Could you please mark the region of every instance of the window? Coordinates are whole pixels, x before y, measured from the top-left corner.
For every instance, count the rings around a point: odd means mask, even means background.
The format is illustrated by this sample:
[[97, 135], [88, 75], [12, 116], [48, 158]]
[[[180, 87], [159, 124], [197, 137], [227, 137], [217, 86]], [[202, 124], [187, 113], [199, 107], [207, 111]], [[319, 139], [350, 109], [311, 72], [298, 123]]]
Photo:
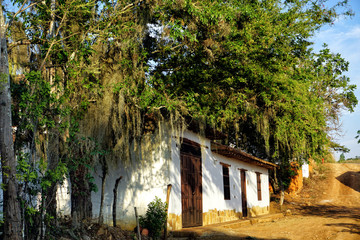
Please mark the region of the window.
[[219, 163], [222, 165], [223, 175], [223, 181], [224, 195], [224, 199], [226, 200], [230, 200], [230, 190], [229, 173], [229, 169], [230, 165], [222, 163]]
[[256, 171], [257, 181], [257, 190], [258, 200], [260, 201], [262, 200], [261, 187], [261, 173], [257, 172]]

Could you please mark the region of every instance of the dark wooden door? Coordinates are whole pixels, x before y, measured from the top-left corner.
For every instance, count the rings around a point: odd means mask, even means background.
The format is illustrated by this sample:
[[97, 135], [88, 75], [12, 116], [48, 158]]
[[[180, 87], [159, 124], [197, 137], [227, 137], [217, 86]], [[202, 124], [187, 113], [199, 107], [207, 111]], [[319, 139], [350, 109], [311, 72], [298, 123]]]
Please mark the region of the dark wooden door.
[[247, 208], [246, 185], [246, 170], [240, 170], [241, 184], [241, 188], [242, 210], [243, 217], [247, 217], [248, 213], [247, 212]]
[[201, 150], [200, 145], [194, 142], [184, 139], [180, 152], [181, 164], [181, 190], [182, 212], [182, 226], [187, 227], [202, 226], [202, 178], [201, 155]]

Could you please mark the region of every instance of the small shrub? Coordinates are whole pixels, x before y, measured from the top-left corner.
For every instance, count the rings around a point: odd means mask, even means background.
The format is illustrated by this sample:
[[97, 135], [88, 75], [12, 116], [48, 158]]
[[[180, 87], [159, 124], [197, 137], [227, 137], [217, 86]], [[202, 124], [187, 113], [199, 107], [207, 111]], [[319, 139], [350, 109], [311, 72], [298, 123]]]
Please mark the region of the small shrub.
[[148, 207], [145, 216], [140, 216], [139, 220], [141, 227], [146, 228], [149, 230], [149, 235], [154, 239], [160, 239], [161, 233], [164, 227], [165, 223], [167, 219], [167, 215], [166, 211], [167, 207], [167, 203], [161, 201], [161, 199], [155, 196], [155, 200], [154, 200], [148, 204]]

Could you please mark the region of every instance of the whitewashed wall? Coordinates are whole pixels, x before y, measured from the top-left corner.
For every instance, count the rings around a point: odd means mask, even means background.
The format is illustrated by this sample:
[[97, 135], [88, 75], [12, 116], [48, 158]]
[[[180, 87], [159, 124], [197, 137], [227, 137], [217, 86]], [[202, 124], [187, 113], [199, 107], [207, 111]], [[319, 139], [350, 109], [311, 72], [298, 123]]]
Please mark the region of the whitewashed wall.
[[[268, 170], [265, 168], [239, 161], [235, 159], [228, 158], [218, 154], [211, 152], [210, 141], [209, 139], [203, 138], [193, 132], [185, 131], [182, 137], [198, 143], [200, 144], [202, 152], [202, 169], [203, 211], [204, 213], [214, 209], [221, 210], [231, 210], [235, 209], [238, 212], [242, 212], [241, 205], [241, 194], [240, 173], [239, 168], [246, 169], [247, 189], [247, 194], [248, 208], [259, 207], [266, 207], [270, 205]], [[171, 171], [171, 176], [170, 181], [172, 185], [172, 189], [169, 206], [169, 213], [173, 213], [177, 215], [181, 215], [181, 186], [180, 163], [180, 147], [177, 143], [177, 138], [173, 138], [172, 143], [172, 150], [171, 154], [172, 160], [170, 169]], [[231, 200], [224, 200], [223, 177], [222, 167], [221, 162], [231, 165], [229, 168], [230, 180], [230, 190]], [[262, 200], [258, 202], [257, 191], [256, 171], [261, 173], [261, 178]]]
[[70, 216], [71, 214], [71, 185], [70, 180], [69, 178], [65, 178], [62, 184], [57, 186], [56, 202], [57, 204], [57, 211], [60, 216]]
[[[238, 212], [242, 212], [241, 203], [240, 168], [246, 169], [248, 208], [269, 206], [269, 193], [268, 170], [264, 168], [219, 155], [211, 152], [210, 140], [202, 137], [190, 131], [186, 131], [180, 136], [174, 136], [169, 128], [162, 124], [159, 134], [146, 144], [143, 144], [137, 152], [140, 158], [133, 157], [130, 162], [125, 164], [120, 160], [116, 163], [108, 163], [109, 171], [106, 178], [103, 213], [105, 223], [112, 224], [113, 191], [116, 178], [123, 176], [118, 188], [117, 209], [118, 224], [124, 229], [132, 229], [135, 225], [135, 216], [134, 207], [137, 207], [139, 215], [145, 214], [148, 204], [157, 196], [166, 201], [166, 192], [168, 183], [172, 185], [168, 212], [180, 216], [182, 212], [181, 199], [180, 147], [179, 141], [180, 137], [186, 138], [200, 144], [202, 155], [202, 165], [203, 213], [216, 209], [221, 211], [234, 209]], [[95, 220], [99, 217], [101, 190], [102, 167], [98, 163], [93, 174], [98, 191], [91, 195], [93, 211], [92, 213]], [[58, 191], [62, 197], [58, 197], [60, 204], [57, 208], [64, 214], [70, 213], [70, 206], [69, 184], [65, 185]], [[224, 200], [222, 167], [221, 162], [231, 165], [229, 169], [231, 200]], [[256, 171], [261, 173], [262, 195], [262, 200], [258, 202], [257, 195]], [[133, 156], [137, 155], [133, 151]]]
[[[121, 159], [116, 163], [108, 163], [109, 172], [106, 178], [106, 183], [104, 199], [104, 206], [103, 210], [105, 223], [112, 224], [113, 192], [116, 179], [120, 176], [123, 177], [118, 187], [117, 208], [117, 223], [125, 229], [132, 229], [135, 224], [135, 216], [134, 207], [136, 207], [139, 215], [145, 214], [148, 203], [154, 200], [156, 195], [165, 202], [167, 186], [170, 183], [169, 178], [169, 172], [171, 156], [170, 145], [170, 135], [169, 130], [162, 125], [158, 136], [152, 136], [151, 140], [143, 144], [137, 151], [132, 153], [133, 156], [130, 162], [124, 164]], [[100, 164], [95, 167], [94, 176], [98, 191], [91, 194], [93, 211], [93, 216], [96, 220], [99, 216], [101, 192], [101, 186], [102, 168]], [[136, 154], [140, 155], [140, 158], [134, 158]]]
[[302, 165], [302, 174], [304, 178], [309, 178], [309, 164], [305, 163]]
[[[253, 165], [233, 159], [225, 157], [213, 152], [211, 157], [206, 159], [203, 174], [203, 211], [206, 212], [212, 209], [225, 210], [229, 210], [236, 209], [237, 212], [242, 212], [241, 206], [241, 192], [240, 169], [246, 169], [246, 188], [248, 208], [252, 208], [256, 206], [261, 207], [269, 206], [270, 196], [269, 198], [269, 193], [268, 170], [264, 168]], [[231, 165], [229, 168], [230, 190], [230, 200], [224, 200], [223, 179], [222, 167], [221, 162]], [[261, 180], [262, 200], [258, 201], [257, 190], [257, 185], [256, 172], [261, 172]]]
[[[235, 209], [238, 212], [242, 212], [241, 205], [241, 194], [240, 173], [239, 168], [246, 169], [247, 194], [248, 208], [257, 207], [266, 207], [270, 205], [268, 170], [265, 168], [239, 161], [235, 159], [228, 158], [212, 152], [210, 146], [210, 140], [202, 137], [190, 131], [185, 131], [182, 137], [190, 140], [199, 143], [201, 147], [202, 161], [202, 169], [203, 211], [204, 213], [214, 209], [221, 210], [231, 210]], [[177, 143], [177, 138], [173, 138], [171, 149], [172, 149], [171, 155], [172, 161], [170, 171], [171, 169], [171, 176], [170, 181], [173, 187], [172, 188], [169, 207], [169, 213], [173, 213], [177, 215], [181, 215], [181, 186], [180, 163], [180, 147]], [[230, 180], [230, 200], [224, 200], [223, 177], [222, 167], [221, 162], [231, 165], [229, 168]], [[256, 172], [261, 172], [261, 180], [262, 200], [258, 202], [257, 191]]]

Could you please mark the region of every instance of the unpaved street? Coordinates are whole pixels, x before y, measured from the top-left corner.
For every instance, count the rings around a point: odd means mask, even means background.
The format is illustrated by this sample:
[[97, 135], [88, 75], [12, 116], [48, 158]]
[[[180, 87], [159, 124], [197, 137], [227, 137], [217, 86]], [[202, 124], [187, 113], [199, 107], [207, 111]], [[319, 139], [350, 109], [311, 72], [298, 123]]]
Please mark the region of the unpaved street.
[[212, 229], [212, 234], [207, 235], [203, 235], [202, 239], [308, 239], [336, 239], [343, 240], [360, 239], [360, 164], [325, 164], [323, 174], [319, 174], [312, 179], [306, 181], [304, 190], [296, 196], [287, 196], [284, 210], [290, 209], [291, 215], [272, 222], [255, 224], [234, 229], [216, 228]]

